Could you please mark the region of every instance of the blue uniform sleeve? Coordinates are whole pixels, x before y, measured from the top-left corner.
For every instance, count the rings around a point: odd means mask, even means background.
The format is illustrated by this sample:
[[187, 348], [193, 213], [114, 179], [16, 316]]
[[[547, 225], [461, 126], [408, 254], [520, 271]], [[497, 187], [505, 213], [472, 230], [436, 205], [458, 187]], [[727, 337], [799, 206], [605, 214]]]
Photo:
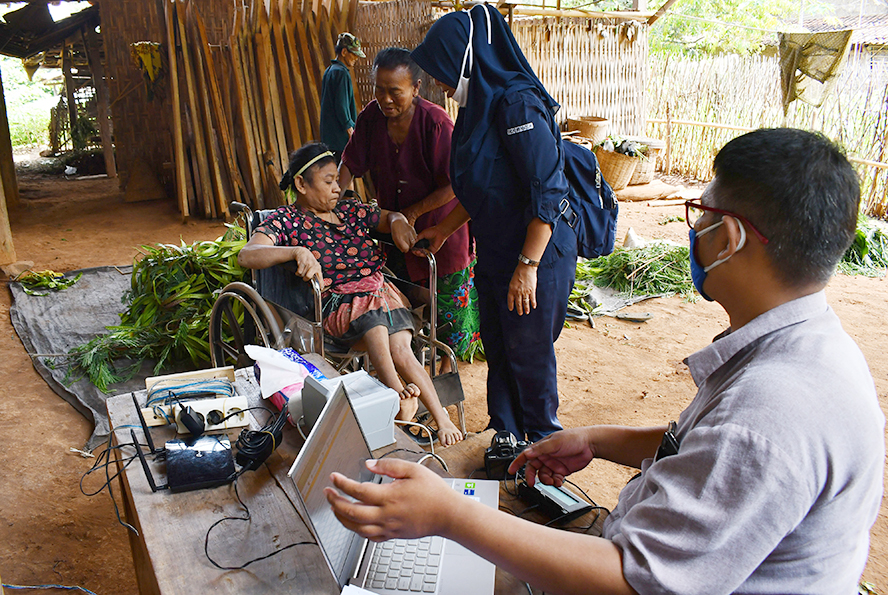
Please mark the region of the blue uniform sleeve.
[[556, 137], [549, 111], [534, 92], [528, 90], [516, 93], [504, 98], [497, 112], [497, 126], [503, 146], [523, 185], [531, 190], [530, 217], [536, 217], [546, 223], [555, 224], [560, 214], [559, 204], [568, 194], [568, 182], [564, 174], [564, 157], [560, 139]]

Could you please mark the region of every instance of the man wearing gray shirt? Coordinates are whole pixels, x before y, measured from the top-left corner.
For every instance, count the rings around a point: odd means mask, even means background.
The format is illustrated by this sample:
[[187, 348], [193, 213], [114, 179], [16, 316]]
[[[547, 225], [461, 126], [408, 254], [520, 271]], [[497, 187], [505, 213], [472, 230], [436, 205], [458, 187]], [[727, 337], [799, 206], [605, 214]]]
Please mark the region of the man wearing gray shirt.
[[794, 129], [767, 129], [746, 134], [726, 144], [714, 161], [715, 178], [698, 201], [687, 201], [692, 276], [699, 293], [725, 307], [731, 328], [686, 360], [699, 392], [674, 426], [653, 428], [601, 426], [564, 430], [533, 444], [510, 466], [513, 473], [526, 463], [526, 479], [561, 486], [565, 477], [599, 457], [642, 470], [623, 490], [601, 538], [555, 531], [460, 500], [433, 485], [434, 475], [424, 468], [387, 460], [368, 464], [374, 471], [405, 480], [384, 486], [359, 485], [334, 474], [333, 485], [360, 501], [352, 504], [330, 489], [328, 498], [343, 524], [374, 539], [436, 533], [457, 541], [545, 591], [561, 593], [804, 594], [854, 594], [868, 555], [869, 531], [879, 511], [884, 465], [884, 419], [866, 361], [826, 302], [823, 289], [855, 235], [859, 197], [858, 178], [844, 156], [825, 137]]

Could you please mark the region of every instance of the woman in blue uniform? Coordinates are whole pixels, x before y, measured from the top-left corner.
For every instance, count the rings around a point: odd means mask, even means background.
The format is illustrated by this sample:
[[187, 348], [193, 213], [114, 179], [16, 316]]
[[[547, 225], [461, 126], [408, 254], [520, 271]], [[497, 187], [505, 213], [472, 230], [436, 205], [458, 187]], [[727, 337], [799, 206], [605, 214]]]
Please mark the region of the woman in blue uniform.
[[429, 239], [434, 250], [455, 230], [469, 219], [477, 245], [476, 285], [479, 296], [481, 334], [489, 369], [487, 382], [489, 426], [534, 441], [562, 428], [557, 418], [558, 400], [554, 344], [563, 326], [568, 298], [574, 282], [577, 252], [575, 232], [560, 220], [559, 204], [568, 194], [561, 137], [553, 117], [558, 106], [531, 69], [500, 13], [482, 4], [469, 11], [449, 13], [437, 21], [411, 56], [461, 108], [453, 130], [451, 153], [451, 182], [460, 205], [442, 222], [418, 235]]

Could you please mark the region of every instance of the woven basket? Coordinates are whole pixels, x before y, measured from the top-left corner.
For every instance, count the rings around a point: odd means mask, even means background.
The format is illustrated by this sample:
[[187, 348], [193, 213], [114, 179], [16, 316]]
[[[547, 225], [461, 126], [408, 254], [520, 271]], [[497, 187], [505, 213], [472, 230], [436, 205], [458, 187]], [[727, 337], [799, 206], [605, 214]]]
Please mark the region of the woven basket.
[[599, 163], [602, 175], [614, 191], [621, 190], [627, 186], [632, 177], [639, 159], [612, 151], [607, 151], [598, 146], [594, 151]]
[[648, 184], [653, 180], [656, 160], [656, 156], [653, 155], [645, 159], [637, 158], [636, 157], [637, 165], [627, 185], [635, 185]]
[[578, 130], [582, 137], [590, 139], [593, 145], [597, 144], [604, 140], [607, 135], [607, 130], [610, 122], [605, 118], [594, 116], [579, 116], [578, 118], [567, 118], [567, 131]]

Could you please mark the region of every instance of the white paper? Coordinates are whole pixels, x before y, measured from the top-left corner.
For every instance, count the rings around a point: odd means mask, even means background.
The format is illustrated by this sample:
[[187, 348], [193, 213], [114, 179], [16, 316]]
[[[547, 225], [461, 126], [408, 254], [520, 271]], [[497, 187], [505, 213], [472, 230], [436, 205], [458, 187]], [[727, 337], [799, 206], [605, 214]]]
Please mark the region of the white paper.
[[344, 595], [374, 595], [371, 592], [357, 586], [353, 585], [346, 585], [341, 592]]
[[247, 354], [258, 363], [260, 370], [260, 387], [263, 398], [267, 398], [286, 387], [297, 384], [301, 388], [305, 377], [309, 375], [309, 371], [299, 363], [292, 361], [276, 350], [260, 346], [246, 345], [245, 349]]

